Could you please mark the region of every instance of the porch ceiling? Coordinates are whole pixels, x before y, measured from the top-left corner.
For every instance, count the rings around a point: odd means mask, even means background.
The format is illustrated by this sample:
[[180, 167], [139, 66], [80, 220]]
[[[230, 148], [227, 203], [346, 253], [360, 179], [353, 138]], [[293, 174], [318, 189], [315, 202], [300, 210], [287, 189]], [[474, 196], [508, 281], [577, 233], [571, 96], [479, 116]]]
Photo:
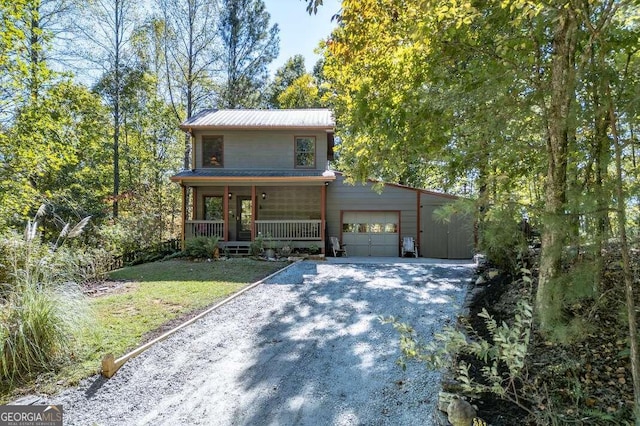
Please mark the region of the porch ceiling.
[[210, 185], [215, 184], [219, 185], [234, 184], [268, 184], [307, 185], [314, 184], [321, 185], [335, 180], [335, 173], [318, 170], [250, 170], [228, 169], [196, 169], [194, 170], [181, 172], [171, 177], [172, 181], [190, 185]]

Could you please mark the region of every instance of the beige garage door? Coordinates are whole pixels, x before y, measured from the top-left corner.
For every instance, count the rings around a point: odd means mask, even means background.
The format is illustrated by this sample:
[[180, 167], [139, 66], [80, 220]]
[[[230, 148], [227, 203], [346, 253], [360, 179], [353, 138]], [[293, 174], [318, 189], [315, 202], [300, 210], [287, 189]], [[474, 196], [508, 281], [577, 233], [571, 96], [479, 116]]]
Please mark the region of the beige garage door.
[[345, 212], [343, 216], [342, 235], [343, 243], [347, 245], [347, 249], [349, 256], [393, 256], [391, 257], [399, 256], [399, 218], [397, 212]]

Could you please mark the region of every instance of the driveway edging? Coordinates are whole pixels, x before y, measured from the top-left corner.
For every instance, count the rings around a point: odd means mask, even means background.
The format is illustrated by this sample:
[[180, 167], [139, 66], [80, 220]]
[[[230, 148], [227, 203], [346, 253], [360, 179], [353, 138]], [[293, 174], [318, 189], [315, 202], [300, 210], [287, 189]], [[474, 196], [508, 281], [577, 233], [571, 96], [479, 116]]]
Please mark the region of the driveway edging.
[[126, 354], [116, 359], [112, 353], [109, 353], [104, 356], [101, 363], [101, 373], [105, 378], [110, 378], [130, 359], [135, 357], [156, 344], [166, 339], [178, 331], [195, 322], [215, 310], [231, 301], [239, 296], [261, 284], [272, 277], [285, 271], [301, 261], [296, 261], [279, 270], [244, 288], [212, 306], [199, 314], [152, 340], [140, 346]]

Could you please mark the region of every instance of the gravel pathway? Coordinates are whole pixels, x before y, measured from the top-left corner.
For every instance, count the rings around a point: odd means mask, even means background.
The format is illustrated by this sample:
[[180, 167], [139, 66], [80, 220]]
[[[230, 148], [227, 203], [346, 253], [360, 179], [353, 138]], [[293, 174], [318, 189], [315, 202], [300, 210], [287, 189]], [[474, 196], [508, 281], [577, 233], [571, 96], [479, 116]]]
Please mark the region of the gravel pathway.
[[381, 325], [377, 317], [393, 315], [411, 324], [427, 339], [447, 321], [453, 318], [462, 304], [473, 269], [471, 264], [337, 264], [301, 262], [237, 298], [125, 364], [111, 380], [93, 377], [47, 401], [64, 405], [65, 425], [354, 425], [391, 425], [430, 424], [439, 388], [439, 376], [412, 362], [405, 372], [394, 363], [399, 355], [397, 335], [390, 325]]

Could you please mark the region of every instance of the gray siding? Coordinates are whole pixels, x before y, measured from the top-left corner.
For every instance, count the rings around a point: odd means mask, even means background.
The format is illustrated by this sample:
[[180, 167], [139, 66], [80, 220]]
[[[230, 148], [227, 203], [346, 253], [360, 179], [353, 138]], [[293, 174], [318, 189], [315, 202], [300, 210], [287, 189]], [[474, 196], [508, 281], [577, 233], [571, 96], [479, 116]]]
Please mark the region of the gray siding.
[[[258, 199], [258, 220], [319, 220], [321, 215], [321, 187], [300, 187], [292, 186], [290, 187], [257, 187]], [[262, 201], [261, 196], [261, 192], [265, 192], [266, 198]]]
[[327, 163], [327, 132], [296, 130], [287, 131], [251, 130], [227, 130], [225, 131], [201, 131], [196, 134], [194, 148], [196, 168], [202, 168], [202, 135], [221, 135], [224, 139], [224, 149], [223, 156], [224, 168], [237, 169], [270, 169], [274, 170], [289, 169], [295, 169], [295, 152], [294, 141], [296, 136], [314, 136], [316, 140], [316, 169], [325, 170]]
[[429, 194], [422, 194], [421, 203], [422, 207], [421, 218], [421, 225], [422, 231], [420, 241], [420, 254], [425, 257], [437, 258], [460, 259], [468, 259], [473, 257], [473, 219], [461, 216], [454, 216], [449, 223], [445, 223], [434, 218], [434, 213], [437, 208], [441, 206], [454, 201], [454, 200]]
[[329, 236], [341, 237], [341, 211], [400, 211], [400, 243], [404, 236], [413, 236], [417, 241], [417, 190], [389, 185], [385, 185], [381, 193], [374, 191], [371, 182], [364, 185], [359, 183], [355, 185], [345, 184], [343, 176], [337, 173], [335, 182], [330, 183], [327, 193], [327, 230]]
[[422, 231], [420, 241], [420, 253], [423, 257], [436, 258], [448, 258], [448, 226], [433, 219], [433, 213], [440, 206], [436, 205], [429, 205], [423, 204], [422, 212], [421, 225]]
[[[341, 237], [341, 212], [348, 211], [398, 211], [400, 215], [400, 225], [399, 244], [406, 237], [413, 237], [418, 244], [420, 256], [425, 257], [459, 259], [465, 259], [473, 257], [473, 223], [471, 218], [459, 217], [454, 217], [450, 223], [443, 223], [434, 219], [433, 214], [438, 207], [456, 201], [448, 196], [423, 192], [410, 188], [389, 185], [385, 185], [381, 193], [374, 191], [372, 183], [351, 185], [344, 183], [343, 175], [337, 174], [336, 181], [330, 184], [327, 193], [327, 235]], [[420, 214], [420, 230], [418, 230], [418, 214]], [[420, 205], [418, 210], [418, 193]]]

